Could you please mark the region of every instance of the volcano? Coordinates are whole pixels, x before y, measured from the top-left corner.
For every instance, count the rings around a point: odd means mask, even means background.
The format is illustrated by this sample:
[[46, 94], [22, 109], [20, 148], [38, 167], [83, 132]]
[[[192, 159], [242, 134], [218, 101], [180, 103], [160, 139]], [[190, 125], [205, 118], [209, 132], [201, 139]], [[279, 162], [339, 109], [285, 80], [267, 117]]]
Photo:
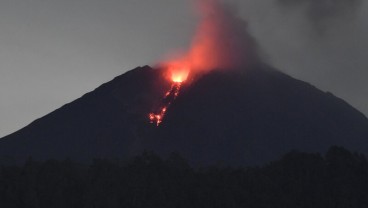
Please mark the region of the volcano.
[[166, 113], [165, 118], [159, 126], [150, 123], [148, 115], [160, 105], [162, 97], [171, 85], [162, 75], [162, 70], [146, 66], [136, 68], [102, 85], [93, 91], [41, 118], [22, 129], [0, 140], [0, 157], [2, 161], [22, 162], [30, 156], [38, 160], [70, 158], [81, 161], [88, 161], [94, 158], [128, 158], [148, 150], [165, 157], [175, 151], [181, 155], [194, 165], [224, 164], [229, 165], [251, 165], [264, 163], [277, 158], [281, 155], [292, 150], [324, 153], [331, 145], [339, 145], [354, 151], [368, 153], [368, 119], [361, 113], [342, 100], [327, 92], [321, 91], [309, 84], [291, 77], [266, 65], [259, 65], [250, 70], [227, 71], [223, 70], [214, 70], [194, 79], [190, 78], [181, 86], [180, 94], [170, 106]]

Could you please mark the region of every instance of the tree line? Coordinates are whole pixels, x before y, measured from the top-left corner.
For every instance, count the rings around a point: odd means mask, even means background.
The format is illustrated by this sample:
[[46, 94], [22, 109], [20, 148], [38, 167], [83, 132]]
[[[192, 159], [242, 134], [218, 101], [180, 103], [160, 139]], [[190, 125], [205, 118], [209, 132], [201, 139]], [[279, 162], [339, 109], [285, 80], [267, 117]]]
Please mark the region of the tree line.
[[202, 168], [192, 168], [179, 154], [173, 154], [165, 160], [152, 153], [146, 152], [128, 161], [96, 159], [90, 164], [80, 164], [71, 160], [58, 161], [54, 160], [39, 162], [30, 159], [22, 166], [2, 165], [0, 169], [0, 208], [104, 208], [127, 207], [138, 208], [143, 207], [156, 208], [203, 208], [207, 207], [216, 208], [240, 207], [251, 208], [310, 208], [344, 208], [351, 207], [355, 208], [368, 207], [368, 164], [364, 155], [350, 152], [344, 148], [334, 146], [324, 155], [298, 152], [294, 151], [286, 154], [280, 159], [259, 167], [244, 167], [238, 168], [213, 166]]

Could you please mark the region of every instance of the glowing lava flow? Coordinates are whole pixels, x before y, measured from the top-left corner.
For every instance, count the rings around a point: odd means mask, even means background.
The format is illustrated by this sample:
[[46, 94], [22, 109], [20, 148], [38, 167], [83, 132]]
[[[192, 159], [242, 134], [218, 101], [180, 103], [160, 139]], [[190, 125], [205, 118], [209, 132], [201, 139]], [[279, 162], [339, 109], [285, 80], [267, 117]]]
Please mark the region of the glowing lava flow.
[[155, 123], [158, 127], [162, 122], [164, 117], [168, 109], [172, 103], [177, 97], [179, 94], [182, 83], [182, 80], [174, 80], [173, 78], [173, 83], [170, 89], [165, 95], [162, 101], [162, 102], [161, 106], [157, 112], [149, 114], [150, 123]]

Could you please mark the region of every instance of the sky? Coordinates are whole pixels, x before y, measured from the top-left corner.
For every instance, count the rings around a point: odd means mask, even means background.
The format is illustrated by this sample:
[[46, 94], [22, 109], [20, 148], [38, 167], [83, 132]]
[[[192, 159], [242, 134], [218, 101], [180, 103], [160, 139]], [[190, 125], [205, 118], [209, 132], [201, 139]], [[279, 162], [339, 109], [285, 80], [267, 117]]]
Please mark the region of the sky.
[[[198, 18], [192, 8], [192, 0], [15, 0], [0, 0], [0, 137], [7, 135], [27, 125], [31, 122], [72, 101], [119, 75], [138, 66], [153, 65], [164, 58], [169, 53], [188, 48], [197, 24]], [[248, 30], [254, 38], [259, 46], [263, 60], [282, 71], [298, 79], [308, 82], [324, 91], [328, 91], [348, 102], [368, 116], [368, 14], [368, 2], [363, 0], [223, 0], [247, 22]]]

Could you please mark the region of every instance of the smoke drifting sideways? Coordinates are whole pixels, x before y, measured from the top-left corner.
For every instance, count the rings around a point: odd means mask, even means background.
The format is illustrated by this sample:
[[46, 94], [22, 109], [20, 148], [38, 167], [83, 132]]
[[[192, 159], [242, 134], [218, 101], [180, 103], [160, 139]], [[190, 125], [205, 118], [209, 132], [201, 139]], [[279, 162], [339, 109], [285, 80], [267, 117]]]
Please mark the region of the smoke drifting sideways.
[[226, 70], [230, 70], [245, 69], [251, 65], [259, 61], [258, 51], [256, 42], [247, 30], [247, 23], [238, 16], [236, 10], [231, 6], [217, 0], [195, 0], [193, 4], [199, 16], [199, 22], [191, 44], [188, 50], [183, 54], [164, 61], [162, 65], [169, 69], [172, 78], [180, 76], [184, 81], [189, 74], [198, 72], [202, 73], [217, 69]]
[[299, 8], [303, 11], [310, 22], [316, 31], [321, 33], [330, 25], [335, 21], [341, 21], [341, 20], [354, 18], [355, 15], [363, 2], [362, 0], [277, 0], [278, 4], [282, 7], [288, 9], [292, 9]]

